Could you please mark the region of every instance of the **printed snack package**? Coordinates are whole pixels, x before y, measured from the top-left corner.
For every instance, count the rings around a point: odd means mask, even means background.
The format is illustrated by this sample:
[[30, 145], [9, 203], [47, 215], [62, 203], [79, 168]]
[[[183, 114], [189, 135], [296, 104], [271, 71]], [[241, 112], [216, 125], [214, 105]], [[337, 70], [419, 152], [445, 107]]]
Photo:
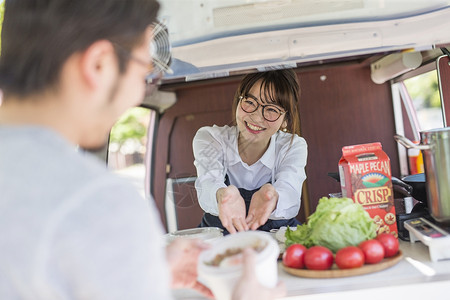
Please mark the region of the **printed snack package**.
[[352, 198], [354, 202], [362, 205], [377, 225], [377, 234], [384, 233], [390, 233], [397, 237], [398, 235], [391, 177], [390, 159], [382, 149], [381, 143], [377, 142], [373, 143], [342, 147], [342, 156], [339, 162], [339, 170], [342, 195], [344, 197]]

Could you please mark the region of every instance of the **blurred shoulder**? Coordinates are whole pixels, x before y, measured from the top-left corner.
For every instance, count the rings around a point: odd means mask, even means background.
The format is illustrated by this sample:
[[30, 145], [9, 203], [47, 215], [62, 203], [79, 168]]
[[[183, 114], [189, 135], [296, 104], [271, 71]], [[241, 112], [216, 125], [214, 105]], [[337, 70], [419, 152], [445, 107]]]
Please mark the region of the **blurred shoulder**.
[[228, 140], [233, 139], [237, 136], [237, 131], [235, 126], [227, 126], [229, 125], [221, 126], [214, 125], [212, 126], [205, 126], [200, 128], [197, 132], [195, 136], [195, 139], [207, 139], [209, 140], [214, 139], [219, 141], [224, 140]]

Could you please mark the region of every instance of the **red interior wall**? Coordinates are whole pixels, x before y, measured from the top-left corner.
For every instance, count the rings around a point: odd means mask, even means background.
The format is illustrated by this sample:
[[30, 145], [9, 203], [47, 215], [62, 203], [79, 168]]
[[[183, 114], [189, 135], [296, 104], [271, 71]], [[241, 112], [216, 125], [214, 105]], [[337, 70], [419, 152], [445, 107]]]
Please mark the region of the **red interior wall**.
[[382, 143], [383, 149], [391, 159], [391, 168], [394, 175], [399, 173], [397, 147], [393, 137], [395, 130], [393, 109], [389, 84], [377, 85], [370, 80], [370, 67], [355, 66], [343, 66], [313, 71], [300, 72], [299, 76], [302, 93], [299, 110], [301, 115], [302, 133], [308, 144], [309, 153], [306, 169], [309, 201], [311, 209], [310, 214], [314, 211], [320, 197], [326, 196], [330, 193], [340, 192], [340, 184], [326, 174], [329, 172], [338, 172], [338, 163], [342, 153], [341, 150], [343, 146], [373, 142], [378, 141]]
[[[309, 154], [306, 170], [308, 177], [303, 201], [308, 203], [303, 204], [298, 219], [305, 222], [307, 214], [313, 212], [320, 197], [340, 191], [340, 186], [335, 180], [327, 176], [327, 172], [336, 172], [342, 146], [371, 142], [380, 141], [391, 160], [392, 173], [397, 176], [399, 172], [397, 149], [393, 136], [395, 131], [393, 111], [389, 84], [377, 85], [370, 80], [370, 70], [368, 66], [355, 65], [338, 66], [316, 70], [297, 70], [302, 91], [299, 106], [301, 118], [302, 135], [308, 143]], [[209, 81], [198, 84], [187, 84], [165, 88], [176, 91], [178, 102], [164, 113], [160, 121], [157, 135], [153, 189], [153, 195], [165, 223], [164, 201], [165, 181], [167, 177], [174, 178], [195, 176], [195, 169], [193, 165], [192, 140], [198, 128], [207, 125], [223, 125], [231, 123], [231, 103], [240, 78], [229, 79]], [[195, 197], [192, 184], [188, 186], [179, 186], [180, 190], [177, 211], [179, 219], [179, 228], [195, 227], [199, 223], [201, 214], [195, 199], [186, 199], [186, 197]], [[169, 163], [170, 171], [166, 175], [166, 167]]]
[[[161, 118], [157, 133], [157, 138], [154, 156], [155, 160], [153, 188], [152, 192], [164, 224], [166, 223], [164, 204], [166, 177], [175, 179], [196, 176], [196, 172], [193, 162], [192, 140], [197, 130], [203, 126], [231, 124], [231, 104], [238, 81], [221, 82], [197, 84], [193, 86], [189, 84], [174, 89], [177, 95], [177, 103], [165, 112]], [[178, 225], [179, 229], [195, 227], [200, 223], [202, 212], [198, 205], [195, 190], [192, 183], [174, 186], [178, 219]]]

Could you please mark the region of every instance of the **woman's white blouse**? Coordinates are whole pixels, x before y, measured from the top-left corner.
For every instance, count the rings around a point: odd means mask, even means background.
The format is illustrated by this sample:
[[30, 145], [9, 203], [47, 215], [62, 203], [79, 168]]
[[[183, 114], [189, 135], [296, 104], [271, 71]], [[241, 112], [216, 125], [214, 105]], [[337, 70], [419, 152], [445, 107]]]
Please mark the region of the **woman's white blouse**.
[[200, 206], [206, 212], [218, 216], [218, 207], [216, 197], [216, 191], [222, 187], [226, 187], [224, 180], [227, 173], [231, 185], [249, 190], [260, 188], [263, 184], [272, 183], [279, 195], [277, 207], [270, 216], [270, 219], [287, 219], [295, 217], [300, 209], [302, 186], [306, 178], [305, 169], [307, 157], [307, 145], [305, 139], [295, 135], [291, 145], [292, 134], [279, 131], [272, 136], [269, 147], [261, 158], [255, 163], [249, 166], [239, 156], [237, 143], [238, 129], [234, 126], [227, 126], [219, 127], [215, 125], [211, 127], [203, 127], [199, 129], [193, 140], [194, 164], [197, 170], [197, 177], [195, 185]]

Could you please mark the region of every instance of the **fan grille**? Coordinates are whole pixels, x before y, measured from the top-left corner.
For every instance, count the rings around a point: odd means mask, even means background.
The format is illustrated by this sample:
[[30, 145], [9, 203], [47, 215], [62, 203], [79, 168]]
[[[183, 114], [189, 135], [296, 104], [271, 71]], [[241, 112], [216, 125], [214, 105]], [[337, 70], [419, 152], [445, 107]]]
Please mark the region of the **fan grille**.
[[173, 73], [170, 68], [171, 58], [171, 48], [170, 44], [168, 31], [166, 26], [158, 22], [154, 24], [153, 34], [153, 38], [150, 47], [155, 69], [155, 73], [164, 72]]

